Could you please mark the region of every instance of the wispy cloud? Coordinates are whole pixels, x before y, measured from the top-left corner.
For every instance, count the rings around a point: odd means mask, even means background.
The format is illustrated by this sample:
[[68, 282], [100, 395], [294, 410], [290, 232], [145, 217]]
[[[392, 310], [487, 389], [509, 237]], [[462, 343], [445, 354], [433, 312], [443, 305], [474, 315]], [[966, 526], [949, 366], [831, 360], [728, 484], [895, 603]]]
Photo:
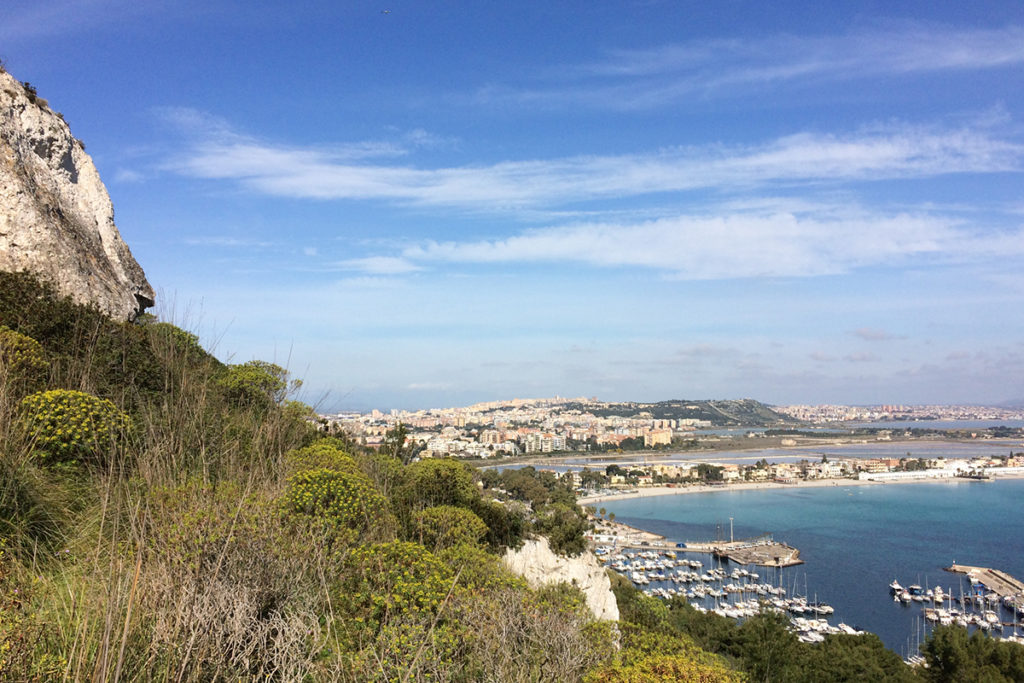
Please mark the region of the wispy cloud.
[[428, 242], [405, 249], [401, 257], [416, 263], [580, 263], [603, 267], [638, 267], [659, 270], [677, 279], [712, 279], [768, 276], [793, 277], [838, 274], [869, 266], [946, 263], [1024, 255], [1024, 228], [1008, 232], [984, 233], [936, 216], [905, 214], [888, 216], [852, 211], [844, 217], [824, 219], [799, 217], [791, 214], [715, 216], [681, 216], [634, 224], [583, 224], [525, 231], [508, 239], [458, 242]]
[[145, 181], [145, 176], [140, 172], [129, 169], [120, 168], [116, 171], [114, 177], [115, 182], [122, 183], [137, 183]]
[[1000, 28], [980, 29], [958, 28], [936, 25], [906, 24], [858, 31], [842, 35], [806, 36], [780, 34], [758, 39], [717, 39], [665, 45], [643, 50], [619, 50], [610, 52], [604, 60], [561, 68], [547, 77], [556, 84], [537, 87], [489, 86], [476, 93], [479, 102], [512, 101], [526, 104], [556, 106], [579, 105], [619, 109], [640, 109], [661, 106], [688, 97], [736, 96], [779, 86], [826, 81], [845, 82], [858, 79], [957, 70], [980, 70], [1024, 64], [1024, 27], [1012, 25]]
[[345, 260], [339, 264], [342, 268], [360, 271], [372, 275], [392, 275], [405, 274], [422, 270], [422, 267], [402, 257], [376, 256]]
[[798, 133], [758, 145], [678, 147], [631, 155], [566, 157], [541, 160], [514, 160], [468, 166], [430, 168], [378, 163], [379, 157], [404, 155], [403, 147], [390, 143], [359, 143], [320, 148], [274, 145], [239, 135], [219, 121], [188, 110], [173, 111], [168, 119], [180, 123], [190, 136], [190, 145], [167, 165], [170, 170], [186, 176], [236, 182], [253, 191], [278, 196], [314, 199], [372, 199], [483, 210], [522, 209], [530, 207], [564, 205], [571, 202], [703, 190], [734, 192], [761, 187], [931, 177], [949, 174], [1020, 171], [1024, 157], [1024, 145], [998, 138], [985, 129], [922, 127], [899, 125], [878, 126], [847, 134]]

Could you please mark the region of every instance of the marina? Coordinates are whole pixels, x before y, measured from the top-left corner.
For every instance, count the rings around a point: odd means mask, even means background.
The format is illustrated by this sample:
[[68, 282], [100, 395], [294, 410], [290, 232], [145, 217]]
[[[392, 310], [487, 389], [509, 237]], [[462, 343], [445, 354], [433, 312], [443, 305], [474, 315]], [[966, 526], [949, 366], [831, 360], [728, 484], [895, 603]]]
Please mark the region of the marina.
[[[867, 486], [730, 491], [602, 502], [619, 522], [668, 540], [719, 536], [730, 537], [730, 517], [734, 518], [736, 536], [756, 539], [766, 526], [800, 552], [802, 566], [783, 568], [766, 568], [732, 563], [708, 553], [687, 553], [686, 559], [699, 558], [707, 566], [743, 567], [762, 575], [761, 581], [787, 589], [787, 597], [808, 594], [834, 607], [831, 623], [839, 621], [880, 636], [887, 647], [907, 657], [916, 652], [917, 645], [933, 625], [965, 619], [970, 630], [985, 630], [976, 620], [986, 620], [985, 610], [995, 611], [1001, 627], [986, 630], [1011, 639], [1018, 615], [1001, 601], [988, 601], [984, 610], [978, 600], [960, 601], [961, 591], [966, 599], [975, 592], [968, 573], [950, 574], [951, 559], [970, 558], [970, 564], [956, 564], [956, 568], [994, 570], [974, 576], [987, 578], [993, 592], [1005, 596], [1011, 584], [997, 582], [998, 572], [1009, 577], [1024, 577], [1024, 519], [1005, 513], [1015, 508], [1024, 492], [1024, 480], [998, 480], [980, 485], [967, 481]], [[903, 586], [921, 585], [922, 599], [902, 602], [887, 589], [896, 576]], [[955, 599], [934, 603], [935, 586]], [[698, 602], [713, 609], [715, 601], [702, 599]], [[994, 543], [991, 530], [999, 528], [999, 541]], [[645, 587], [677, 587], [653, 582]], [[934, 598], [926, 602], [929, 588]]]
[[[803, 592], [795, 585], [788, 587], [781, 584], [781, 572], [772, 572], [771, 576], [762, 576], [750, 566], [737, 566], [727, 569], [722, 562], [722, 557], [713, 553], [702, 553], [702, 559], [684, 556], [681, 550], [668, 548], [643, 550], [600, 545], [595, 551], [607, 567], [627, 578], [641, 591], [658, 598], [685, 600], [696, 610], [735, 619], [745, 619], [767, 610], [790, 616], [790, 627], [803, 642], [820, 642], [828, 634], [863, 634], [861, 630], [841, 622], [833, 624], [828, 620], [835, 610], [832, 606], [807, 596], [806, 577]], [[699, 552], [688, 546], [687, 553]]]

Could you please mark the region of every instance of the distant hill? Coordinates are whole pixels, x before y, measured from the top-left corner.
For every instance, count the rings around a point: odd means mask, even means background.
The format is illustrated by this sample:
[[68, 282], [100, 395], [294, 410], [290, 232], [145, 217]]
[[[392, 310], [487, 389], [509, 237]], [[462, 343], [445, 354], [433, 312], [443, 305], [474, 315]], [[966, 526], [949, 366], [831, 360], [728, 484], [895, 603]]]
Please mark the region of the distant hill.
[[586, 411], [599, 417], [620, 416], [624, 417], [675, 420], [699, 420], [708, 422], [717, 427], [765, 427], [801, 424], [798, 420], [775, 411], [769, 406], [753, 399], [723, 400], [688, 400], [674, 399], [652, 403], [626, 402], [591, 404], [567, 404], [564, 408]]

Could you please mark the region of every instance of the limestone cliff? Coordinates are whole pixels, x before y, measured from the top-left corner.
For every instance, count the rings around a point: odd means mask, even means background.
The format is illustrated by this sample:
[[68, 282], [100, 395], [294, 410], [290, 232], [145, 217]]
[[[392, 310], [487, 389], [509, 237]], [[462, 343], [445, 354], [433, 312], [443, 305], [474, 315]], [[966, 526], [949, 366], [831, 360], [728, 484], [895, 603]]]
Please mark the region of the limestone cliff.
[[530, 585], [536, 587], [550, 583], [564, 582], [574, 585], [583, 591], [586, 597], [587, 605], [598, 619], [617, 621], [619, 617], [617, 603], [606, 571], [592, 553], [586, 552], [576, 557], [567, 558], [555, 554], [550, 548], [546, 539], [528, 540], [519, 550], [508, 549], [503, 561], [514, 572], [524, 577]]
[[112, 317], [129, 320], [154, 303], [154, 293], [140, 265], [136, 262], [114, 224], [112, 203], [95, 167], [81, 142], [75, 139], [61, 116], [55, 113], [32, 91], [0, 68], [0, 271], [28, 271], [54, 283], [60, 292], [82, 303], [93, 303]]

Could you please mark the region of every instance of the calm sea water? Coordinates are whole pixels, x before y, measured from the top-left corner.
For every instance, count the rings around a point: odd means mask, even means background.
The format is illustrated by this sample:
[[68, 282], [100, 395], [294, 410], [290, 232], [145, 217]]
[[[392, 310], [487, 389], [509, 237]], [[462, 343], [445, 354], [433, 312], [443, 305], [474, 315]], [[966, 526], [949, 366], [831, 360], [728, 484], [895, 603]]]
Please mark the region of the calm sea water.
[[863, 486], [732, 491], [611, 501], [601, 504], [620, 521], [667, 536], [671, 541], [704, 540], [729, 537], [729, 520], [732, 516], [735, 539], [771, 532], [775, 539], [797, 547], [805, 564], [780, 571], [756, 570], [789, 587], [835, 606], [830, 623], [843, 622], [878, 634], [887, 646], [904, 656], [922, 629], [921, 610], [917, 602], [905, 607], [893, 602], [887, 586], [895, 577], [904, 585], [940, 586], [958, 596], [967, 579], [941, 570], [954, 563], [997, 568], [1024, 580], [1024, 516], [1017, 511], [1024, 496], [1024, 479], [1002, 481], [898, 484]]

